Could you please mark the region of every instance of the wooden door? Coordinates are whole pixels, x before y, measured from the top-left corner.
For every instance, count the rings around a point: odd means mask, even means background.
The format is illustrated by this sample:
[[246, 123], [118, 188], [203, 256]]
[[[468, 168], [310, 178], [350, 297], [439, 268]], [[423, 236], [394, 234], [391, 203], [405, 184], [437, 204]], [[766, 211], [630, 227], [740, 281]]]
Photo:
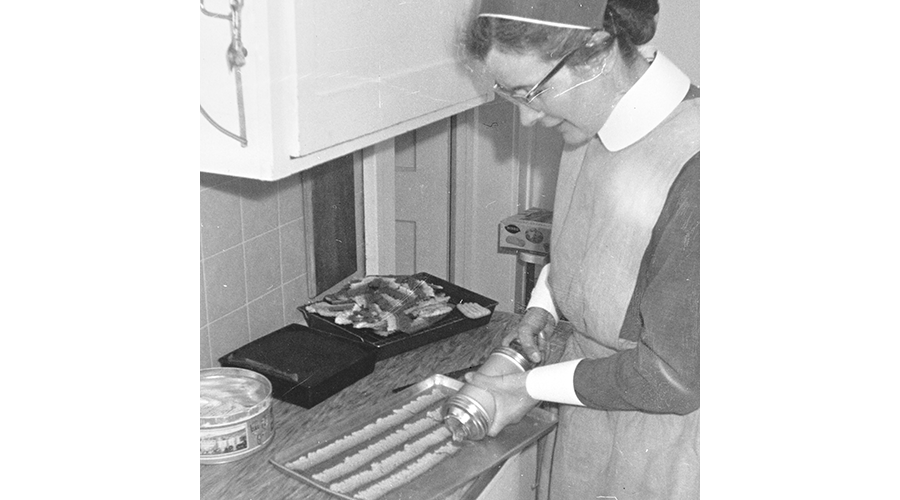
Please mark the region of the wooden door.
[[395, 139], [395, 204], [396, 274], [413, 274], [419, 272], [426, 272], [444, 279], [449, 279], [450, 259], [451, 141], [450, 119], [445, 119], [401, 135]]

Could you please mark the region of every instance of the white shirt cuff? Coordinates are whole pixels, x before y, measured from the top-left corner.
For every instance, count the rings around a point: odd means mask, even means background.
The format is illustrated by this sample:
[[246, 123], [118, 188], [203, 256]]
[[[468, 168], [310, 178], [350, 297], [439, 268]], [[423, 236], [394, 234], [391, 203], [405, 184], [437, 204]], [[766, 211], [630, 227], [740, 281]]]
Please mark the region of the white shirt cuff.
[[527, 392], [533, 399], [580, 406], [585, 406], [577, 397], [574, 387], [574, 372], [581, 359], [537, 367], [528, 372], [525, 383]]
[[547, 281], [548, 279], [550, 264], [543, 266], [536, 281], [526, 308], [537, 307], [544, 309], [550, 313], [558, 323], [559, 317], [552, 299]]

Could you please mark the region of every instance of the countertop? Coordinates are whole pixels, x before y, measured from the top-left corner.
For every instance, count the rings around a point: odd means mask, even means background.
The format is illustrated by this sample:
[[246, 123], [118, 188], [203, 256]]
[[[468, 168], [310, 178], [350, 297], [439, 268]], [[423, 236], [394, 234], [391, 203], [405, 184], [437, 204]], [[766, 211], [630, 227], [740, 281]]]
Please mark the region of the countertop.
[[[325, 431], [332, 422], [369, 405], [375, 404], [392, 394], [393, 389], [419, 382], [435, 374], [444, 374], [482, 363], [493, 347], [499, 345], [506, 331], [518, 322], [520, 315], [496, 311], [487, 325], [377, 362], [373, 373], [310, 409], [277, 400], [274, 403], [275, 436], [269, 446], [255, 454], [233, 463], [200, 466], [200, 500], [230, 500], [234, 499], [263, 500], [309, 499], [314, 500], [333, 500], [337, 498], [285, 475], [270, 464], [269, 459], [306, 436]], [[551, 359], [558, 358], [570, 329], [566, 323], [560, 323], [552, 342]], [[485, 486], [476, 480], [448, 497], [458, 499], [469, 496], [473, 489]]]

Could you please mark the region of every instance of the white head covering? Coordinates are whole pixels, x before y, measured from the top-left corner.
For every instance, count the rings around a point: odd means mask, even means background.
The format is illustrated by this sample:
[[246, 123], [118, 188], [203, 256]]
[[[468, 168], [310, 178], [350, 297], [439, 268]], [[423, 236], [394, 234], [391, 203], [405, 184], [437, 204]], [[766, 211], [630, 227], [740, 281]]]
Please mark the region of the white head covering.
[[478, 17], [494, 17], [564, 28], [585, 29], [602, 29], [607, 0], [483, 0]]

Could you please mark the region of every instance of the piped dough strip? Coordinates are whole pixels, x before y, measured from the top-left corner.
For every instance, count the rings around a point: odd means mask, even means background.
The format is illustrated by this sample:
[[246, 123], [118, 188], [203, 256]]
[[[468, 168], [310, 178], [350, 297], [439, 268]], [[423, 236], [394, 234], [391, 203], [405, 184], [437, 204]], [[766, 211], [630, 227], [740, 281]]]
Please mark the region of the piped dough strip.
[[438, 425], [439, 421], [427, 416], [405, 425], [401, 428], [383, 438], [347, 457], [341, 462], [312, 476], [315, 480], [326, 483], [348, 474], [369, 463], [375, 458], [433, 427]]
[[420, 455], [426, 450], [450, 438], [450, 432], [446, 427], [442, 426], [411, 443], [407, 444], [399, 451], [378, 462], [372, 464], [370, 468], [331, 485], [330, 489], [340, 493], [346, 493], [359, 488], [370, 482], [390, 473], [402, 465]]
[[459, 450], [459, 446], [452, 442], [448, 442], [432, 452], [422, 456], [413, 463], [396, 473], [380, 481], [357, 493], [355, 496], [363, 500], [374, 500], [399, 487], [409, 482], [420, 475], [429, 470], [442, 461]]
[[391, 428], [401, 424], [413, 416], [428, 408], [433, 403], [444, 398], [443, 394], [435, 390], [428, 394], [424, 394], [411, 401], [402, 407], [394, 410], [391, 414], [380, 418], [366, 426], [336, 440], [321, 448], [316, 449], [299, 458], [292, 462], [285, 464], [289, 469], [302, 470], [308, 469], [331, 458], [340, 453], [363, 443]]

